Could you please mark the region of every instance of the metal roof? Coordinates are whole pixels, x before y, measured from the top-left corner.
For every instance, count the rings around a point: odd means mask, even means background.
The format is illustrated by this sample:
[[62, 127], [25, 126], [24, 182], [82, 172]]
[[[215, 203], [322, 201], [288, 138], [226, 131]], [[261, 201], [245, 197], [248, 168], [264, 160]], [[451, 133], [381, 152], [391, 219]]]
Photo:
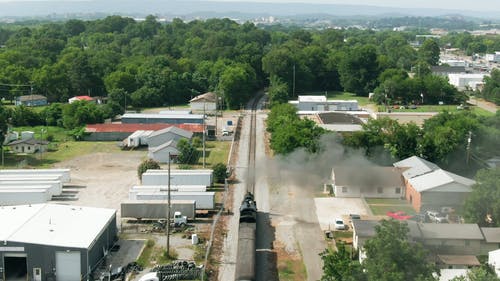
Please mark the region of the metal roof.
[[438, 255], [437, 257], [440, 262], [447, 265], [465, 265], [478, 266], [481, 264], [480, 263], [476, 257], [477, 256], [471, 255]]
[[[379, 225], [379, 221], [373, 220], [352, 220], [353, 228], [355, 232], [358, 237], [373, 237], [376, 235], [375, 226]], [[417, 223], [413, 221], [406, 221], [409, 231], [409, 236], [413, 238], [421, 238], [422, 234], [420, 231]]]
[[139, 130], [151, 131], [155, 131], [174, 126], [194, 133], [203, 133], [203, 124], [166, 124], [162, 123], [150, 124], [131, 124], [133, 123], [119, 124], [114, 123], [112, 124], [90, 124], [86, 126], [86, 132], [91, 133], [97, 132], [102, 133], [107, 133], [122, 132], [133, 133]]
[[310, 95], [299, 95], [298, 97], [298, 101], [301, 102], [326, 102], [327, 100], [326, 96]]
[[441, 223], [443, 224], [435, 223], [421, 223], [418, 225], [424, 239], [455, 239], [478, 240], [483, 240], [484, 237], [478, 225], [476, 224], [455, 224]]
[[216, 102], [216, 97], [217, 97], [216, 93], [210, 92], [208, 92], [197, 96], [190, 100], [190, 102]]
[[179, 115], [177, 114], [185, 115], [190, 114], [193, 112], [190, 110], [167, 110], [163, 111], [160, 111], [159, 114], [172, 115]]
[[500, 227], [482, 227], [481, 230], [484, 236], [487, 243], [500, 243]]
[[124, 113], [126, 114], [122, 115], [122, 120], [128, 118], [132, 118], [151, 119], [203, 119], [205, 115], [201, 114], [156, 114], [136, 113]]
[[152, 138], [166, 133], [170, 133], [189, 139], [191, 139], [193, 135], [193, 132], [181, 129], [175, 126], [172, 126], [167, 128], [159, 130], [158, 130], [152, 133], [149, 137], [150, 138]]
[[11, 146], [12, 145], [22, 144], [37, 145], [37, 144], [42, 145], [47, 145], [50, 143], [47, 141], [43, 140], [39, 140], [31, 138], [29, 139], [24, 139], [13, 141], [7, 144], [7, 145]]
[[392, 164], [396, 167], [403, 168], [409, 168], [402, 173], [405, 179], [409, 179], [418, 176], [431, 172], [441, 168], [435, 164], [417, 156], [413, 156]]
[[471, 187], [475, 182], [475, 181], [452, 173], [441, 169], [439, 169], [432, 172], [428, 173], [409, 179], [408, 181], [417, 192], [429, 191], [438, 192], [471, 192]]
[[173, 140], [171, 140], [161, 145], [154, 147], [150, 147], [148, 152], [155, 153], [164, 149], [168, 147], [172, 147], [176, 150], [178, 151], [177, 146], [177, 142]]
[[0, 229], [0, 240], [3, 241], [45, 245], [76, 248], [88, 248], [94, 241], [101, 232], [110, 222], [115, 216], [116, 211], [112, 209], [108, 209], [54, 204], [34, 204], [32, 205], [20, 205], [16, 206], [0, 207], [0, 221], [2, 221], [2, 226]]

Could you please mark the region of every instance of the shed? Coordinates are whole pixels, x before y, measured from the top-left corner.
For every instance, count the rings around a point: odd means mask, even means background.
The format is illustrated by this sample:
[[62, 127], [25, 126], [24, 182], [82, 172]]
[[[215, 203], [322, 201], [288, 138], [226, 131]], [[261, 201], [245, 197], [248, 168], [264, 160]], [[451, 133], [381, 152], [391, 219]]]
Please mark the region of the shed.
[[171, 140], [169, 141], [168, 141], [163, 144], [153, 147], [149, 147], [148, 157], [160, 163], [168, 163], [172, 161], [173, 161], [173, 157], [179, 156], [180, 152], [177, 148], [177, 143], [175, 140]]
[[0, 240], [3, 241], [0, 253], [0, 266], [7, 281], [17, 277], [17, 280], [91, 280], [91, 273], [99, 264], [102, 259], [117, 240], [116, 210], [108, 209], [52, 204], [33, 204], [4, 207], [0, 207], [0, 220], [2, 224], [0, 231]]
[[27, 106], [42, 106], [47, 105], [47, 99], [45, 96], [41, 95], [23, 95], [16, 98], [15, 103], [16, 106], [22, 105]]
[[206, 112], [214, 112], [216, 109], [217, 100], [217, 96], [216, 93], [212, 92], [208, 92], [197, 96], [190, 100], [190, 106], [191, 110], [201, 112], [205, 111]]

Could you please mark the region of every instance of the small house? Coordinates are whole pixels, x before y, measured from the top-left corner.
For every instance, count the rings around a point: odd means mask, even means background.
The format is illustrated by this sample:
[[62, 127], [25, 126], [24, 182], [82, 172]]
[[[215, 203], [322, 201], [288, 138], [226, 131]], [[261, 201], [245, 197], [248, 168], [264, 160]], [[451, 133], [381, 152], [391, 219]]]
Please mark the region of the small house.
[[18, 153], [25, 153], [30, 154], [38, 152], [43, 152], [47, 151], [47, 149], [49, 142], [47, 141], [41, 140], [37, 140], [33, 138], [29, 138], [31, 139], [23, 139], [14, 141], [9, 143], [8, 145], [13, 152]]
[[47, 105], [47, 99], [45, 96], [41, 95], [24, 95], [16, 98], [15, 103], [16, 106], [24, 105], [25, 106], [42, 106]]
[[89, 96], [83, 95], [85, 96], [76, 96], [69, 99], [68, 100], [68, 101], [70, 104], [77, 101], [84, 101], [95, 102], [95, 99]]
[[331, 179], [333, 191], [336, 197], [358, 197], [381, 198], [399, 198], [404, 197], [404, 185], [401, 179], [401, 170], [397, 168], [391, 167], [361, 166], [337, 166], [332, 169]]
[[216, 93], [212, 92], [208, 92], [201, 95], [199, 95], [190, 100], [190, 106], [191, 110], [199, 112], [205, 111], [206, 112], [214, 112], [216, 111], [217, 101], [217, 97]]

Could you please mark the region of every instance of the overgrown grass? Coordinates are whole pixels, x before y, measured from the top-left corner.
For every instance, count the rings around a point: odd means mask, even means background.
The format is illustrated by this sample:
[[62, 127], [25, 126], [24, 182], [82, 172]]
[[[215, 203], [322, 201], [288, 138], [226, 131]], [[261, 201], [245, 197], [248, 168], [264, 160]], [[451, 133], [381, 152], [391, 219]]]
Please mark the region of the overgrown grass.
[[369, 205], [371, 210], [374, 215], [385, 215], [390, 211], [402, 211], [409, 215], [416, 215], [416, 213], [414, 209], [410, 206], [396, 205]]
[[395, 198], [365, 198], [365, 200], [367, 203], [368, 204], [380, 204], [399, 205], [408, 205], [407, 201]]
[[307, 275], [305, 265], [302, 261], [298, 260], [297, 260], [288, 259], [283, 261], [279, 262], [278, 267], [279, 280], [294, 280], [299, 281], [306, 280]]
[[[206, 158], [205, 163], [206, 167], [210, 167], [218, 163], [222, 163], [227, 164], [227, 160], [229, 153], [231, 142], [227, 141], [206, 141]], [[199, 148], [200, 157], [198, 163], [192, 168], [199, 168], [203, 166], [203, 161], [202, 148]]]

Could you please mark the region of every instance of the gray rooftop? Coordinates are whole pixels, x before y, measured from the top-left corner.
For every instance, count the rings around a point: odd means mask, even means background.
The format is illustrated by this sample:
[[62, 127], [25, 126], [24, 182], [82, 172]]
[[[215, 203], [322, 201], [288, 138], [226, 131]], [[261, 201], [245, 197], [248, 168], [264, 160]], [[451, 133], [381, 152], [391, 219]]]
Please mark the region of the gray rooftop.
[[418, 176], [431, 172], [440, 168], [435, 164], [417, 156], [413, 156], [392, 164], [396, 167], [403, 168], [409, 168], [402, 173], [405, 179], [409, 179]]
[[484, 238], [480, 228], [477, 224], [449, 224], [445, 223], [441, 224], [437, 223], [422, 223], [418, 225], [424, 239], [455, 239], [478, 240], [483, 240]]
[[471, 186], [475, 184], [475, 181], [452, 173], [441, 169], [439, 169], [429, 173], [427, 173], [417, 177], [411, 178], [408, 181], [411, 185], [418, 192], [428, 191], [437, 192], [472, 192]]
[[166, 133], [171, 133], [189, 139], [191, 139], [193, 135], [193, 132], [184, 130], [179, 128], [175, 126], [172, 126], [167, 128], [159, 130], [158, 130], [154, 132], [149, 136], [150, 138]]
[[156, 119], [203, 119], [205, 115], [199, 114], [156, 114], [136, 113], [124, 113], [126, 114], [122, 115], [122, 119], [131, 118]]
[[481, 230], [484, 236], [487, 243], [500, 243], [500, 227], [482, 227]]
[[332, 169], [335, 176], [335, 184], [341, 186], [354, 186], [362, 188], [385, 187], [395, 187], [404, 185], [401, 176], [401, 170], [393, 167], [369, 166], [337, 166]]
[[150, 147], [148, 151], [154, 153], [160, 151], [165, 148], [170, 147], [172, 147], [176, 149], [177, 151], [177, 142], [173, 141], [175, 140], [171, 140], [161, 145], [154, 147]]
[[[375, 228], [379, 223], [379, 221], [371, 220], [354, 220], [352, 221], [353, 225], [353, 228], [356, 233], [357, 236], [362, 237], [374, 237], [376, 234]], [[422, 235], [417, 223], [414, 221], [406, 221], [407, 224], [409, 229], [409, 233], [410, 237], [415, 238], [419, 238], [419, 240], [422, 236]]]

